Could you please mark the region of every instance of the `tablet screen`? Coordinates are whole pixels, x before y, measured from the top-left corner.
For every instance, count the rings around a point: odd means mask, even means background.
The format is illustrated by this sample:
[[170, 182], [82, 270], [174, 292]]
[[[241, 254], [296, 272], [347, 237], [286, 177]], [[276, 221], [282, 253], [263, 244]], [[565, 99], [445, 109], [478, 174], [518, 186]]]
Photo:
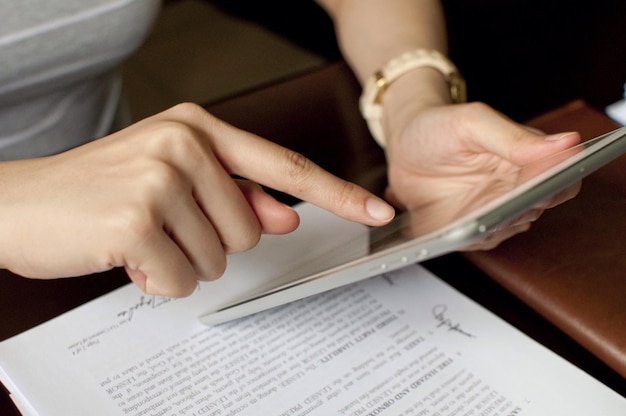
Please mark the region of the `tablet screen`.
[[505, 174], [500, 174], [478, 184], [468, 191], [454, 195], [400, 214], [389, 225], [373, 228], [364, 227], [363, 232], [354, 241], [321, 253], [311, 263], [311, 267], [300, 267], [272, 280], [254, 295], [201, 317], [204, 323], [214, 324], [289, 302], [367, 278], [417, 262], [455, 251], [480, 246], [481, 242], [502, 233], [501, 238], [508, 238], [506, 224], [548, 198], [573, 188], [575, 194], [580, 181], [586, 176], [626, 152], [626, 126], [523, 167], [513, 167]]

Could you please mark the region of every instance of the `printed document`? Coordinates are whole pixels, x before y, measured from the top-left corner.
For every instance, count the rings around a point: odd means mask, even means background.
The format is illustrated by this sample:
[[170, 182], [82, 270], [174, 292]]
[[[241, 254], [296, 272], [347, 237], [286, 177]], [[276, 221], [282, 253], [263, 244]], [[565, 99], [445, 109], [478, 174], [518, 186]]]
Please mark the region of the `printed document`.
[[[145, 295], [132, 284], [123, 287], [0, 344], [0, 377], [25, 416], [110, 415], [131, 416], [156, 415], [220, 416], [269, 415], [284, 416], [325, 415], [446, 415], [467, 416], [512, 415], [625, 416], [626, 399], [575, 367], [463, 295], [417, 264], [215, 327], [204, 326], [197, 318], [231, 293], [233, 280], [242, 286], [264, 272], [262, 267], [254, 268], [254, 261], [276, 257], [275, 244], [261, 245], [253, 256], [233, 257], [231, 270], [219, 282], [201, 284], [194, 295], [180, 300]], [[315, 217], [313, 231], [327, 223], [337, 234], [337, 241], [356, 241], [363, 232], [313, 211], [305, 215]], [[304, 246], [294, 243], [283, 249], [301, 253]], [[294, 235], [308, 247], [316, 238]], [[295, 258], [286, 268], [296, 267], [300, 259]]]

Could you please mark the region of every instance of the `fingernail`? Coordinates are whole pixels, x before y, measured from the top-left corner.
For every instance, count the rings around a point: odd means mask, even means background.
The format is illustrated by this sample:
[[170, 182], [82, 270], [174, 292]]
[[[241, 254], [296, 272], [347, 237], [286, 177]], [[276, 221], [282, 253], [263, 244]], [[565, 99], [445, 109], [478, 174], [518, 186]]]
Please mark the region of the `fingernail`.
[[559, 133], [546, 136], [544, 140], [547, 141], [556, 141], [561, 140], [571, 135], [576, 134], [575, 132], [568, 132], [564, 133]]
[[373, 218], [380, 221], [388, 221], [392, 219], [395, 214], [394, 209], [390, 205], [383, 201], [377, 198], [369, 198], [366, 202], [366, 209], [369, 215]]

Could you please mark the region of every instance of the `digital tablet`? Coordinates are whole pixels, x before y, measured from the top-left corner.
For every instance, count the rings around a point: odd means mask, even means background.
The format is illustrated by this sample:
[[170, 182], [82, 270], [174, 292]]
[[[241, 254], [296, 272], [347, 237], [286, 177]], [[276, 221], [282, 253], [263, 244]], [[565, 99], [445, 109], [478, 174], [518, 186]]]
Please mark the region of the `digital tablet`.
[[387, 226], [367, 228], [366, 247], [361, 244], [345, 245], [346, 249], [323, 253], [316, 264], [317, 270], [310, 268], [295, 270], [288, 275], [277, 277], [269, 287], [265, 287], [254, 294], [201, 316], [201, 322], [210, 325], [215, 325], [349, 284], [415, 263], [469, 247], [487, 238], [501, 227], [543, 201], [572, 186], [594, 171], [626, 152], [626, 126], [618, 129], [495, 178], [479, 185], [470, 191], [399, 215]]

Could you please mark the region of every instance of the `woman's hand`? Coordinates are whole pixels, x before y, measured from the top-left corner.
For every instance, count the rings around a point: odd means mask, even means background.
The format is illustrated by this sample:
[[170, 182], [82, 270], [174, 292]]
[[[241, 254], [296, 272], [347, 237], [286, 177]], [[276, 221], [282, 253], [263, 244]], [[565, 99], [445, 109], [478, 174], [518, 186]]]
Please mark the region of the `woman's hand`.
[[[223, 123], [194, 104], [182, 104], [99, 140], [55, 156], [0, 164], [0, 266], [23, 276], [38, 278], [66, 277], [100, 272], [116, 267], [124, 267], [133, 281], [146, 293], [173, 296], [186, 296], [195, 289], [198, 280], [216, 279], [225, 271], [227, 253], [246, 250], [256, 245], [262, 232], [284, 234], [295, 229], [299, 221], [297, 214], [262, 191], [259, 183], [318, 205], [348, 219], [371, 225], [382, 225], [393, 218], [393, 208], [362, 188], [333, 176], [299, 154]], [[246, 178], [257, 183], [232, 179], [231, 174]]]
[[[386, 192], [387, 199], [403, 209], [413, 209], [424, 207], [442, 205], [441, 201], [453, 201], [448, 206], [453, 214], [461, 208], [454, 201], [463, 200], [483, 184], [514, 171], [526, 164], [570, 147], [580, 142], [580, 136], [576, 133], [566, 133], [547, 135], [513, 122], [486, 105], [479, 103], [466, 104], [428, 107], [415, 112], [390, 116], [392, 121], [407, 120], [394, 126], [403, 128], [394, 129], [387, 148], [389, 186]], [[489, 249], [513, 235], [528, 229], [531, 223], [539, 217], [544, 210], [564, 202], [577, 194], [580, 185], [575, 185], [537, 206], [468, 249]], [[438, 217], [445, 216], [445, 210], [439, 210]]]

